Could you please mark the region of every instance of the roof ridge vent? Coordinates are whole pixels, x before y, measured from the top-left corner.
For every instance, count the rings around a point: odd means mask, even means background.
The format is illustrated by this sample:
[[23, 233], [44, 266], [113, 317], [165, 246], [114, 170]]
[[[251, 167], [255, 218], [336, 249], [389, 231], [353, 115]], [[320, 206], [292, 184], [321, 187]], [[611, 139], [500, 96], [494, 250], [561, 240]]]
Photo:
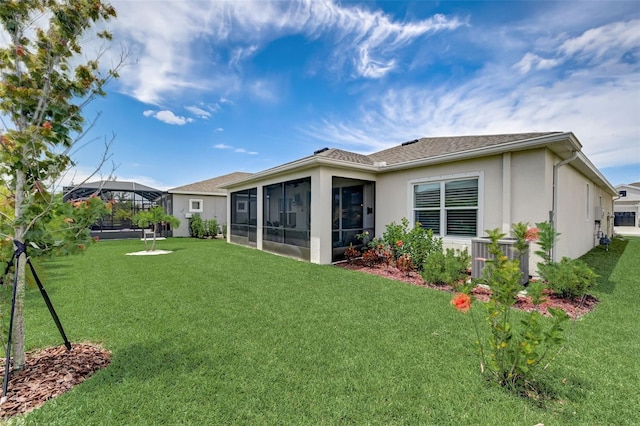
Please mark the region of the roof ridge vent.
[[318, 150], [314, 151], [314, 155], [317, 155], [324, 152], [328, 151], [330, 149], [327, 147], [323, 147], [325, 148], [322, 148]]
[[418, 142], [420, 141], [417, 139], [414, 140], [405, 142], [404, 142], [400, 145], [402, 146], [406, 146], [417, 143]]

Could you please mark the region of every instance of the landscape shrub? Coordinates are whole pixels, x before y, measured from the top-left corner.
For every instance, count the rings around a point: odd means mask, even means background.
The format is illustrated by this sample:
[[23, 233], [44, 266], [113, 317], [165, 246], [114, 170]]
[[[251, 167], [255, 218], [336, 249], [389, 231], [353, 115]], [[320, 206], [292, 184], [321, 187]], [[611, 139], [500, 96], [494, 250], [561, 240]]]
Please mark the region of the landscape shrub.
[[386, 226], [386, 230], [382, 238], [384, 244], [391, 248], [396, 263], [401, 256], [405, 254], [409, 255], [413, 268], [419, 271], [423, 270], [425, 262], [432, 253], [442, 252], [442, 238], [434, 236], [432, 229], [423, 229], [418, 221], [413, 229], [409, 229], [409, 222], [407, 218], [402, 218], [401, 224], [392, 223]]
[[563, 257], [560, 262], [552, 262], [545, 264], [538, 264], [539, 272], [542, 278], [546, 281], [549, 288], [562, 297], [569, 299], [585, 295], [588, 290], [595, 285], [598, 275], [584, 262], [578, 259], [572, 259], [568, 257]]
[[435, 284], [447, 284], [456, 287], [462, 283], [460, 282], [467, 278], [467, 272], [470, 265], [471, 257], [466, 248], [462, 251], [447, 248], [445, 252], [434, 252], [426, 259], [422, 273], [422, 276], [425, 282]]
[[206, 232], [204, 222], [199, 214], [194, 214], [189, 220], [189, 236], [196, 238], [204, 238]]
[[219, 228], [217, 220], [215, 218], [204, 221], [205, 232], [206, 236], [213, 237], [217, 236]]
[[354, 263], [355, 259], [359, 257], [361, 255], [360, 254], [359, 250], [354, 247], [353, 248], [353, 244], [349, 244], [351, 245], [345, 250], [344, 255], [346, 259], [349, 263]]

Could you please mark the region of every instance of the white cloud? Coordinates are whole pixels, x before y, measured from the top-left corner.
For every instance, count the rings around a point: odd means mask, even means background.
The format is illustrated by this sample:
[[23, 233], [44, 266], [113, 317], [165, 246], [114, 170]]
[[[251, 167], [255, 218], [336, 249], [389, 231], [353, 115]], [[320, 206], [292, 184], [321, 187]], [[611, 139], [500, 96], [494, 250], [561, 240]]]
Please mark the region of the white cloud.
[[516, 64], [514, 66], [520, 73], [525, 74], [533, 69], [538, 70], [543, 70], [552, 68], [558, 65], [560, 61], [553, 59], [546, 59], [542, 58], [535, 54], [529, 52]]
[[192, 123], [194, 120], [191, 118], [187, 118], [180, 116], [175, 115], [172, 111], [166, 110], [156, 111], [148, 110], [143, 112], [144, 117], [153, 117], [160, 121], [168, 124], [177, 125], [183, 125], [187, 123]]
[[[321, 37], [333, 42], [335, 47], [331, 67], [337, 69], [353, 66], [357, 77], [379, 78], [395, 68], [397, 63], [394, 58], [398, 51], [422, 37], [439, 31], [453, 30], [466, 23], [456, 18], [437, 15], [427, 19], [401, 22], [377, 10], [370, 10], [360, 6], [346, 6], [330, 1], [301, 0], [289, 2], [256, 0], [236, 2], [231, 0], [211, 2], [189, 1], [155, 1], [151, 8], [148, 2], [114, 0], [113, 4], [118, 11], [118, 19], [110, 24], [116, 43], [123, 43], [129, 50], [129, 65], [120, 70], [122, 90], [142, 102], [159, 105], [166, 98], [188, 91], [220, 91], [226, 94], [240, 89], [244, 86], [237, 73], [243, 62], [255, 55], [266, 43], [291, 34], [300, 34], [313, 39]], [[211, 43], [217, 48], [228, 49], [230, 53], [223, 63], [223, 58], [204, 55], [200, 52], [201, 43]]]
[[200, 118], [204, 119], [208, 119], [211, 115], [210, 111], [206, 111], [199, 107], [195, 106], [186, 106], [185, 109]]
[[[570, 68], [555, 70], [560, 64], [545, 63], [536, 54], [526, 53], [515, 66], [507, 64], [488, 64], [470, 80], [460, 86], [444, 85], [433, 87], [427, 85], [403, 86], [387, 90], [382, 94], [370, 96], [351, 117], [329, 117], [303, 130], [308, 137], [320, 139], [328, 143], [366, 152], [379, 150], [416, 137], [540, 131], [573, 131], [583, 144], [583, 151], [598, 168], [626, 165], [640, 164], [640, 62], [624, 61], [622, 51], [640, 49], [640, 39], [628, 35], [627, 25], [612, 24], [593, 29], [594, 33], [609, 33], [616, 29], [624, 41], [618, 44], [610, 36], [607, 51], [587, 43], [594, 38], [581, 36], [558, 41], [558, 46], [573, 45], [572, 49], [558, 48], [563, 52], [593, 52], [600, 60], [573, 60]], [[511, 71], [514, 67], [527, 75], [516, 75]], [[573, 44], [567, 40], [583, 40]]]
[[243, 154], [251, 155], [255, 155], [259, 154], [258, 152], [254, 151], [250, 151], [244, 148], [235, 147], [225, 144], [220, 143], [213, 146], [217, 149], [228, 150], [233, 150], [233, 152]]
[[214, 130], [216, 132], [223, 132], [224, 130], [223, 128], [219, 127]]
[[611, 52], [611, 48], [617, 51], [623, 51], [636, 48], [640, 45], [640, 20], [632, 20], [627, 22], [616, 22], [588, 30], [579, 36], [566, 40], [560, 48], [563, 53], [567, 55], [578, 55], [582, 54], [591, 56], [600, 57]]
[[542, 58], [538, 54], [527, 52], [515, 66], [523, 75], [532, 70], [544, 70], [556, 67], [570, 60], [578, 61], [582, 64], [593, 64], [597, 66], [607, 59], [617, 62], [625, 53], [636, 51], [640, 46], [640, 20], [632, 20], [625, 22], [614, 22], [598, 27], [589, 29], [574, 37], [565, 36], [559, 46], [549, 46], [545, 43], [546, 48], [553, 47], [556, 53], [556, 58], [548, 59]]
[[259, 153], [254, 151], [249, 151], [243, 148], [238, 148], [233, 151], [237, 153], [242, 153], [250, 155], [256, 155]]

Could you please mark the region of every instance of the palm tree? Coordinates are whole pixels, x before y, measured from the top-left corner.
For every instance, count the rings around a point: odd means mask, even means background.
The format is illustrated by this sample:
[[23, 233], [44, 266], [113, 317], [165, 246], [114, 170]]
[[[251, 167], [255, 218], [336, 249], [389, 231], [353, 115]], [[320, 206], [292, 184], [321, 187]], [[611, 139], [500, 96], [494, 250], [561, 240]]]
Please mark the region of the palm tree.
[[148, 247], [146, 233], [142, 234], [144, 235], [145, 251], [151, 251], [155, 250], [156, 240], [156, 235], [161, 224], [167, 223], [174, 227], [179, 226], [180, 222], [177, 218], [164, 212], [162, 207], [157, 206], [149, 210], [140, 212], [134, 215], [132, 221], [139, 227], [144, 229], [151, 225], [153, 226], [153, 242], [150, 250]]

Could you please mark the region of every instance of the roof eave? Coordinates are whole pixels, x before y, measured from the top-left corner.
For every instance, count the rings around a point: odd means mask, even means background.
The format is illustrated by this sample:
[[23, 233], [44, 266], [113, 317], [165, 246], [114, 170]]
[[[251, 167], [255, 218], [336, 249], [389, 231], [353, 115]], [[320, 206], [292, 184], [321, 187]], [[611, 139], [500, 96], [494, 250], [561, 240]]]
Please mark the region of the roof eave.
[[275, 177], [293, 172], [305, 170], [317, 166], [329, 166], [352, 170], [360, 170], [372, 172], [378, 172], [380, 167], [372, 165], [350, 162], [352, 161], [334, 159], [321, 156], [311, 156], [289, 163], [256, 173], [246, 178], [235, 181], [221, 186], [223, 188], [227, 189], [240, 186], [245, 186], [249, 184], [263, 180], [268, 177]]
[[198, 191], [176, 190], [168, 190], [167, 192], [171, 194], [184, 195], [192, 195], [213, 196], [226, 196], [228, 192], [224, 191], [217, 191], [213, 192], [205, 191]]
[[558, 149], [556, 153], [560, 155], [562, 151], [570, 152], [581, 149], [581, 145], [570, 131], [566, 133], [561, 133], [530, 139], [511, 142], [492, 146], [473, 149], [461, 152], [446, 154], [399, 163], [381, 167], [381, 171], [393, 171], [436, 164], [465, 160], [473, 158], [495, 155], [509, 152], [533, 149], [541, 147], [550, 147], [550, 145], [555, 143], [564, 145], [569, 142], [570, 146], [565, 146], [563, 150]]

